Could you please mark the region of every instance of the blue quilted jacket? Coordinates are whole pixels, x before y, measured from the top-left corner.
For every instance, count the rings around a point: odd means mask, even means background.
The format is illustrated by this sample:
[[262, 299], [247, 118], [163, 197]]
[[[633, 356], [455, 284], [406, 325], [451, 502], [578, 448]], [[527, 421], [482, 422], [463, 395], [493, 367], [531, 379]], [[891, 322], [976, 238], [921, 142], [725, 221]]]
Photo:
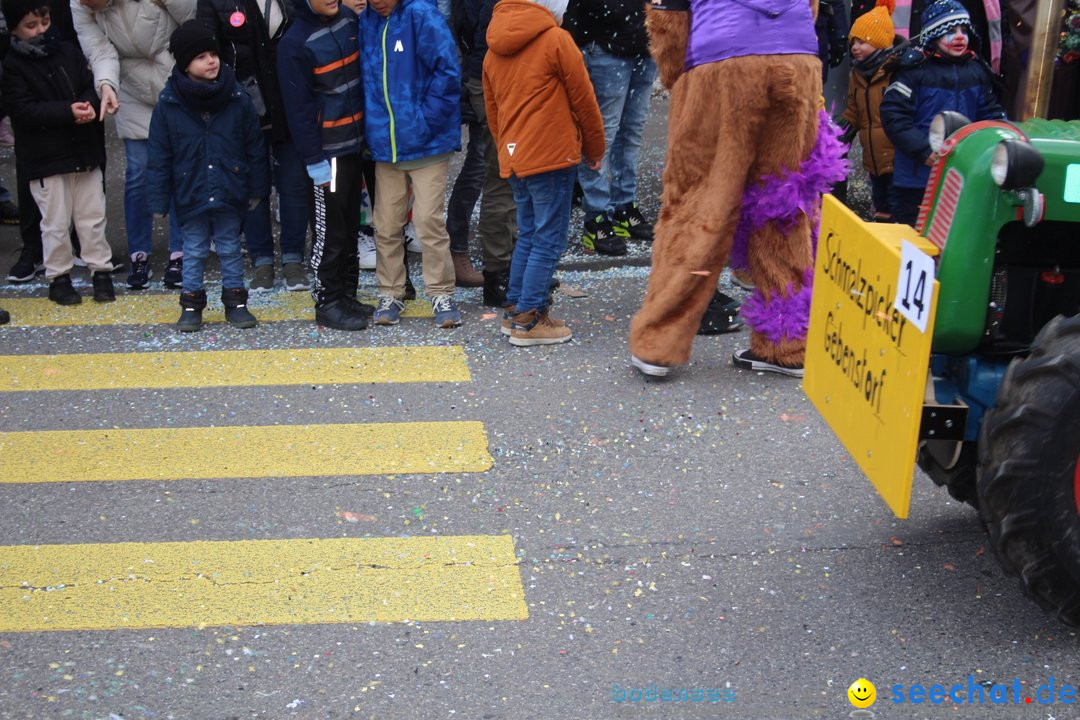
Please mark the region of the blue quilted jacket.
[[920, 51], [910, 49], [903, 59], [901, 68], [885, 91], [880, 111], [884, 128], [895, 149], [893, 182], [897, 187], [912, 188], [925, 187], [931, 169], [924, 163], [931, 153], [928, 140], [928, 129], [934, 116], [945, 110], [959, 111], [973, 121], [1005, 118], [1005, 112], [992, 92], [990, 71], [972, 56], [954, 60], [935, 55], [922, 57]]
[[375, 160], [381, 162], [397, 162], [423, 158], [460, 149], [460, 103], [461, 69], [456, 42], [445, 20], [432, 0], [401, 0], [387, 18], [381, 17], [370, 4], [360, 17], [360, 44], [363, 61], [366, 138]]

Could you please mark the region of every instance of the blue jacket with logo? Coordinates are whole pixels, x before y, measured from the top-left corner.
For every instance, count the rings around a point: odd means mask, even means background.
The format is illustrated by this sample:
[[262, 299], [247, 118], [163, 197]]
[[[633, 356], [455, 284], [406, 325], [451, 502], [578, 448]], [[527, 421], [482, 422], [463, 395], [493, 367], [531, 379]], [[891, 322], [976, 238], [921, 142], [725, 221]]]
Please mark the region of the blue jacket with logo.
[[895, 149], [893, 182], [896, 187], [913, 188], [925, 187], [931, 170], [925, 163], [931, 152], [928, 140], [928, 130], [934, 115], [947, 110], [958, 111], [973, 121], [1005, 118], [1006, 114], [994, 95], [989, 70], [970, 53], [957, 59], [911, 50], [903, 56], [901, 68], [885, 91], [880, 110], [883, 126]]
[[166, 214], [172, 200], [179, 221], [183, 223], [210, 210], [229, 207], [242, 216], [247, 213], [248, 200], [268, 198], [270, 187], [270, 170], [267, 150], [256, 111], [248, 95], [235, 80], [232, 69], [222, 64], [219, 77], [224, 102], [218, 110], [206, 111], [192, 106], [177, 87], [192, 82], [175, 69], [159, 96], [149, 127], [147, 181], [149, 207], [153, 213]]
[[360, 17], [367, 141], [375, 160], [381, 162], [398, 162], [428, 157], [460, 149], [460, 106], [461, 68], [456, 44], [448, 25], [432, 0], [401, 0], [387, 18], [381, 17], [370, 4]]

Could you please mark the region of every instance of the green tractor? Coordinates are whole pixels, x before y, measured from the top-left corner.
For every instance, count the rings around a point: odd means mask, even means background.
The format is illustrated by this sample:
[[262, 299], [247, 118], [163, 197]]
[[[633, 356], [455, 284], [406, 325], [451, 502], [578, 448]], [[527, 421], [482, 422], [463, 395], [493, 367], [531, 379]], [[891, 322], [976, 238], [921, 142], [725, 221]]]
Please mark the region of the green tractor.
[[941, 249], [936, 276], [940, 285], [930, 359], [933, 395], [925, 415], [918, 465], [956, 498], [978, 508], [1005, 571], [1019, 575], [1026, 590], [1068, 624], [1080, 624], [1080, 314], [1080, 122], [1032, 120], [1014, 125], [996, 122], [965, 124], [959, 118], [937, 120], [943, 137], [942, 156], [927, 188], [928, 210], [918, 225], [924, 236]]
[[931, 145], [940, 158], [932, 170], [917, 227], [864, 223], [828, 196], [823, 209], [804, 384], [805, 391], [897, 515], [907, 517], [914, 462], [955, 498], [977, 508], [1005, 572], [1019, 576], [1026, 592], [1068, 625], [1080, 626], [1080, 121], [971, 122], [955, 114], [942, 114], [931, 126]]

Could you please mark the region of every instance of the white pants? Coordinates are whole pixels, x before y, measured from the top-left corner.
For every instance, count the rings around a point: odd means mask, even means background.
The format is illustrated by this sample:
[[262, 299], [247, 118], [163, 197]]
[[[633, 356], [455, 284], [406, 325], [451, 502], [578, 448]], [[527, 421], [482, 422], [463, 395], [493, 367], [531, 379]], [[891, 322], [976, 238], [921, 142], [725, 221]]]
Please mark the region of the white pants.
[[112, 250], [105, 237], [106, 219], [106, 203], [101, 169], [63, 174], [30, 181], [31, 192], [42, 216], [40, 225], [46, 278], [50, 279], [69, 273], [73, 266], [73, 253], [70, 238], [70, 226], [74, 223], [81, 246], [81, 257], [92, 271], [112, 271]]

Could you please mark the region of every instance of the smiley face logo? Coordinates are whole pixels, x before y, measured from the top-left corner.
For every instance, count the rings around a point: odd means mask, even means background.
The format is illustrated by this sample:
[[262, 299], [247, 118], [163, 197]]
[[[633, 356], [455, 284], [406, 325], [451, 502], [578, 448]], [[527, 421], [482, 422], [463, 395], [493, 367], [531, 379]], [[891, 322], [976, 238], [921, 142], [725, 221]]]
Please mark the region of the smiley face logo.
[[848, 698], [850, 702], [854, 707], [862, 709], [870, 707], [876, 701], [876, 689], [874, 685], [864, 678], [860, 678], [851, 685], [848, 689]]

